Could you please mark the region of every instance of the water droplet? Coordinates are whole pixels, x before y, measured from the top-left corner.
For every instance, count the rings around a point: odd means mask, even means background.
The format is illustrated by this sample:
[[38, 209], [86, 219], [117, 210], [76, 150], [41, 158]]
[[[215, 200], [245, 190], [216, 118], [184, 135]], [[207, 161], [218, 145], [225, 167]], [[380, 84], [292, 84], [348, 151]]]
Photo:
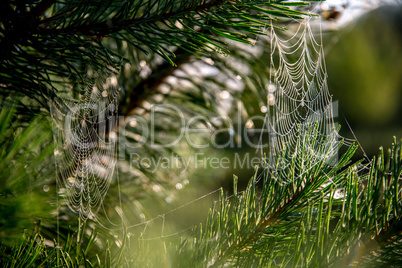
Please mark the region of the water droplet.
[[152, 106], [149, 102], [145, 101], [144, 100], [141, 104], [141, 105], [144, 109], [149, 110], [153, 107]]
[[61, 153], [57, 150], [55, 150], [54, 153], [55, 156], [57, 156]]
[[109, 96], [108, 95], [108, 92], [106, 90], [102, 92], [102, 96], [105, 97]]
[[112, 76], [110, 79], [110, 84], [113, 86], [117, 86], [118, 85], [118, 81], [116, 76]]
[[155, 102], [162, 102], [163, 98], [163, 95], [159, 94], [155, 95], [154, 94], [154, 98]]
[[115, 132], [110, 132], [109, 137], [111, 140], [115, 141], [117, 138], [117, 136]]
[[266, 106], [261, 106], [260, 110], [262, 113], [266, 113], [268, 110]]
[[238, 80], [242, 80], [242, 77], [239, 75], [237, 75], [236, 78]]
[[224, 90], [225, 91], [221, 91], [219, 94], [220, 98], [223, 99], [228, 99], [230, 97], [230, 93], [228, 91]]
[[270, 93], [272, 93], [276, 91], [276, 86], [273, 84], [268, 84], [267, 88]]
[[181, 190], [183, 187], [184, 186], [180, 183], [177, 183], [175, 186], [175, 187], [177, 190]]
[[321, 6], [321, 10], [324, 11], [328, 11], [329, 9], [329, 5], [326, 3], [322, 3]]
[[158, 91], [162, 93], [163, 94], [168, 94], [170, 91], [170, 86], [168, 84], [164, 83], [162, 84], [158, 87]]
[[269, 94], [268, 95], [268, 104], [269, 106], [273, 106], [275, 103], [275, 96], [271, 93]]
[[129, 124], [131, 127], [135, 127], [137, 125], [137, 121], [135, 119], [131, 119], [133, 120], [130, 120]]
[[44, 185], [43, 187], [43, 191], [46, 192], [47, 192], [51, 189], [50, 188], [48, 185]]
[[254, 124], [252, 120], [249, 120], [247, 121], [245, 126], [247, 126], [245, 127], [249, 129], [253, 128]]
[[152, 186], [153, 191], [158, 192], [162, 191], [161, 190], [160, 186], [159, 185], [156, 185]]

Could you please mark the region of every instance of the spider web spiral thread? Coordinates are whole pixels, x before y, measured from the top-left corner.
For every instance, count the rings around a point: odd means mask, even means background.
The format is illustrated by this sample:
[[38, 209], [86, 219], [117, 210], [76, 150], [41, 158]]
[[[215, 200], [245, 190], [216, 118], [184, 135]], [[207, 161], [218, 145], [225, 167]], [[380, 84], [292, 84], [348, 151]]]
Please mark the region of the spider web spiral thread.
[[[290, 155], [297, 156], [297, 152], [302, 149], [306, 142], [302, 137], [308, 137], [307, 142], [311, 146], [307, 151], [307, 156], [317, 162], [324, 157], [328, 159], [333, 158], [336, 152], [335, 148], [339, 145], [338, 136], [338, 130], [334, 121], [333, 104], [332, 96], [329, 92], [327, 82], [327, 71], [325, 65], [324, 51], [320, 32], [320, 40], [316, 39], [310, 24], [310, 18], [306, 18], [299, 25], [292, 37], [283, 37], [271, 27], [271, 53], [270, 57], [271, 83], [267, 85], [267, 113], [266, 124], [268, 129], [270, 146], [268, 154], [269, 165], [273, 165], [287, 147], [290, 151]], [[283, 159], [285, 163], [289, 163], [292, 159]], [[319, 152], [327, 152], [323, 155]]]

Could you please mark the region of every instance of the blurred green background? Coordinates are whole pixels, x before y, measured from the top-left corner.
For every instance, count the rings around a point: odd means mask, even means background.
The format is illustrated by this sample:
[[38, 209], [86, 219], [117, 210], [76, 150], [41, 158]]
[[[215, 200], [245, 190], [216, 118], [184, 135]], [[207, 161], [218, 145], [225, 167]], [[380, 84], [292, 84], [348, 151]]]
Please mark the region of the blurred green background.
[[348, 137], [352, 137], [345, 121], [345, 119], [349, 122], [359, 142], [370, 157], [377, 153], [379, 146], [389, 147], [392, 141], [392, 136], [402, 137], [402, 10], [400, 6], [383, 6], [375, 10], [367, 13], [355, 21], [336, 31], [330, 32], [324, 42], [326, 46], [326, 56], [329, 79], [329, 88], [335, 99], [339, 100], [339, 121], [342, 126], [342, 134]]

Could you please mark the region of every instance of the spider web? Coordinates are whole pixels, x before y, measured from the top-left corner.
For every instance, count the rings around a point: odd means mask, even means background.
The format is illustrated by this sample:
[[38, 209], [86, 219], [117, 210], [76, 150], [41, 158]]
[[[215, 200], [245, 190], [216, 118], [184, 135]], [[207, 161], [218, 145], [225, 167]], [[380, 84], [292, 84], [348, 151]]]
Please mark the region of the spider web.
[[117, 136], [114, 131], [117, 125], [118, 99], [119, 90], [116, 76], [106, 78], [106, 72], [100, 71], [93, 75], [93, 78], [87, 80], [85, 87], [77, 100], [70, 98], [59, 98], [50, 103], [55, 148], [54, 153], [55, 157], [57, 184], [59, 188], [59, 193], [64, 197], [68, 207], [82, 219], [94, 219], [101, 206], [113, 177], [116, 164], [116, 144]]
[[[322, 33], [319, 34], [319, 39], [315, 38], [310, 22], [310, 18], [306, 18], [298, 26], [294, 34], [289, 37], [271, 27], [270, 82], [267, 86], [267, 103], [266, 124], [269, 135], [269, 141], [268, 164], [272, 166], [285, 150], [290, 150], [289, 154], [294, 158], [306, 143], [310, 148], [302, 151], [307, 153], [308, 157], [314, 160], [310, 162], [316, 162], [325, 157], [331, 162], [337, 151], [335, 148], [339, 145], [338, 136], [338, 130], [334, 121], [333, 104], [332, 95], [328, 92], [327, 77], [322, 39]], [[292, 159], [281, 159], [284, 163], [288, 163]], [[304, 139], [300, 137], [307, 137], [307, 143]], [[319, 152], [326, 152], [324, 155]]]

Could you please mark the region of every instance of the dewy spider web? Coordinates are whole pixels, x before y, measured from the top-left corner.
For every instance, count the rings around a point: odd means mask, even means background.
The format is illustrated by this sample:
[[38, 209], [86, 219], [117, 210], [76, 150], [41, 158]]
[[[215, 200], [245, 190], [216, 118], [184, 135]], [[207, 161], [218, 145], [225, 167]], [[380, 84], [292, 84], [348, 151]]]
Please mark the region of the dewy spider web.
[[59, 98], [50, 103], [53, 126], [57, 183], [60, 192], [64, 197], [68, 206], [73, 212], [78, 213], [81, 219], [94, 219], [101, 206], [114, 174], [116, 163], [116, 144], [117, 136], [115, 132], [118, 116], [118, 97], [119, 87], [115, 76], [107, 78], [101, 71], [94, 74], [93, 79], [88, 79], [87, 84], [77, 100], [70, 98]]
[[[314, 36], [309, 17], [300, 23], [294, 35], [290, 37], [282, 37], [271, 26], [271, 53], [270, 58], [271, 82], [267, 87], [267, 107], [266, 124], [269, 135], [269, 164], [274, 164], [285, 148], [291, 149], [290, 155], [296, 156], [304, 141], [300, 137], [312, 137], [318, 136], [317, 140], [311, 141], [312, 146], [309, 150], [308, 156], [317, 159], [324, 157], [331, 159], [332, 155], [320, 155], [320, 148], [327, 146], [335, 149], [330, 151], [336, 152], [338, 134], [334, 121], [332, 97], [328, 91], [327, 78], [321, 32], [318, 41]], [[282, 159], [287, 163], [290, 159]]]

